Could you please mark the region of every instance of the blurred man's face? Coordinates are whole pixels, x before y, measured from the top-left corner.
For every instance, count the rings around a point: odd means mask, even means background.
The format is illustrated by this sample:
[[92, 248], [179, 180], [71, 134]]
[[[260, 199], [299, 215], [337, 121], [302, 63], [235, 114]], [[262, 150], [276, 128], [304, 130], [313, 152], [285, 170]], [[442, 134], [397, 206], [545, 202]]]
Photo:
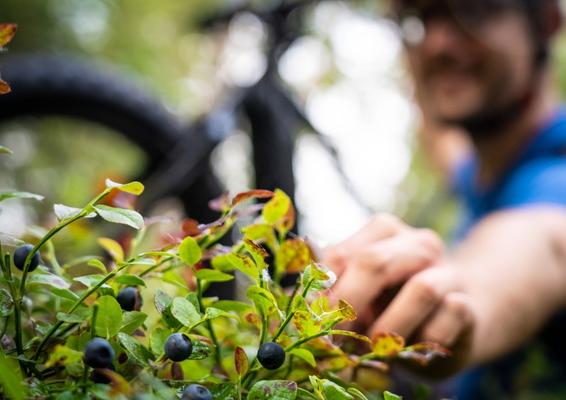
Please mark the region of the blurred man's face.
[[407, 45], [408, 62], [415, 80], [419, 101], [423, 109], [430, 117], [445, 122], [457, 123], [467, 119], [481, 117], [484, 113], [505, 107], [523, 94], [531, 82], [534, 56], [534, 47], [527, 21], [524, 15], [516, 10], [506, 10], [491, 16], [472, 28], [449, 14], [430, 15], [424, 22], [425, 32], [420, 41]]

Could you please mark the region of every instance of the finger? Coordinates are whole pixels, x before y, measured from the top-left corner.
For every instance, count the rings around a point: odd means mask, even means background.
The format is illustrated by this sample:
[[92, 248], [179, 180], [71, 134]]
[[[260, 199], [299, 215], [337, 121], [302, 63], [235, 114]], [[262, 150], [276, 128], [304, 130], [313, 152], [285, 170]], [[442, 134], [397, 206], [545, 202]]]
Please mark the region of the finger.
[[367, 246], [353, 256], [350, 263], [329, 295], [332, 300], [343, 299], [349, 302], [357, 312], [362, 313], [372, 304], [386, 286], [392, 286], [406, 279], [417, 272], [431, 265], [438, 257], [440, 253], [438, 246], [429, 244], [429, 235], [420, 230], [409, 230], [395, 236]]
[[464, 293], [453, 292], [447, 294], [439, 307], [421, 329], [420, 337], [422, 340], [434, 342], [448, 348], [453, 347], [457, 341], [461, 339], [462, 335], [471, 329], [474, 320], [470, 302], [468, 298]]
[[342, 274], [353, 254], [360, 249], [367, 245], [390, 237], [402, 231], [410, 228], [394, 216], [389, 214], [377, 214], [368, 223], [350, 237], [339, 244], [327, 247], [323, 251], [323, 258], [322, 262], [327, 265], [336, 273], [338, 277]]
[[454, 280], [451, 271], [446, 267], [437, 267], [422, 272], [408, 281], [396, 297], [370, 329], [371, 337], [378, 332], [395, 332], [404, 337], [410, 337], [417, 329], [439, 306], [442, 301], [444, 296], [449, 292], [455, 290]]

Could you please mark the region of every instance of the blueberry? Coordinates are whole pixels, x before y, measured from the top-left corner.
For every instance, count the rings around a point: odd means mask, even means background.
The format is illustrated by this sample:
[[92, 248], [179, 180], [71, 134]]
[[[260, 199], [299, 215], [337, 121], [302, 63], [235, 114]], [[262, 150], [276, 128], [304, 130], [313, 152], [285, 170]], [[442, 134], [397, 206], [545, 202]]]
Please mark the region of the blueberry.
[[213, 397], [210, 391], [205, 387], [201, 385], [196, 384], [192, 384], [185, 388], [182, 394], [181, 400], [212, 400]]
[[268, 342], [261, 345], [257, 353], [257, 357], [262, 366], [267, 369], [274, 370], [280, 367], [284, 363], [285, 359], [285, 352], [281, 346], [277, 344], [272, 342]]
[[[14, 265], [20, 270], [23, 270], [24, 268], [25, 261], [29, 253], [30, 253], [34, 246], [26, 244], [19, 247], [14, 251], [13, 258]], [[31, 259], [30, 264], [27, 271], [32, 271], [37, 268], [40, 262], [40, 257], [39, 252], [36, 252]]]
[[117, 296], [117, 300], [123, 310], [128, 311], [134, 311], [134, 310], [138, 311], [141, 309], [142, 301], [141, 297], [137, 288], [133, 287], [128, 287], [121, 289]]
[[114, 351], [109, 342], [101, 338], [94, 338], [87, 343], [84, 353], [84, 357], [83, 359], [85, 364], [93, 368], [111, 368], [113, 359], [115, 355]]
[[181, 333], [174, 333], [168, 337], [164, 347], [165, 355], [171, 360], [177, 362], [182, 361], [188, 358], [192, 352], [192, 343], [190, 339], [185, 335]]

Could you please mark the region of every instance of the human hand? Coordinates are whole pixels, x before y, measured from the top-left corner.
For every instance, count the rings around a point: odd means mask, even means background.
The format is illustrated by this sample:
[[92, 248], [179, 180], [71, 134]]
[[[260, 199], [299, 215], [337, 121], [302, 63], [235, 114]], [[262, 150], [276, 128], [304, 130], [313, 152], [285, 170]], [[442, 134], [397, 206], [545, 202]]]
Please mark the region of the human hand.
[[[370, 337], [379, 332], [396, 332], [410, 341], [432, 341], [450, 349], [453, 355], [449, 359], [437, 361], [431, 370], [441, 376], [455, 371], [464, 365], [470, 349], [474, 320], [471, 304], [468, 297], [462, 290], [462, 276], [443, 263], [444, 248], [438, 236], [429, 230], [412, 228], [392, 216], [379, 215], [358, 232], [344, 242], [326, 249], [324, 263], [332, 268], [338, 275], [338, 281], [330, 296], [346, 300], [352, 304], [359, 316], [357, 330], [364, 330]], [[387, 305], [383, 303], [383, 297], [391, 288], [403, 286]]]

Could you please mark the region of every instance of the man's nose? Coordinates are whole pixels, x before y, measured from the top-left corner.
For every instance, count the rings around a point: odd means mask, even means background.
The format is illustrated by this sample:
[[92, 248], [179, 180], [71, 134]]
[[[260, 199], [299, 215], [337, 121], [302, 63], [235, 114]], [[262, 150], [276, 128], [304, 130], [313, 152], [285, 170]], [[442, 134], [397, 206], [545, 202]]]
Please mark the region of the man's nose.
[[462, 28], [457, 26], [457, 23], [447, 18], [436, 18], [426, 22], [423, 37], [420, 46], [421, 50], [430, 55], [433, 55], [451, 50], [461, 50], [465, 39], [465, 33]]

